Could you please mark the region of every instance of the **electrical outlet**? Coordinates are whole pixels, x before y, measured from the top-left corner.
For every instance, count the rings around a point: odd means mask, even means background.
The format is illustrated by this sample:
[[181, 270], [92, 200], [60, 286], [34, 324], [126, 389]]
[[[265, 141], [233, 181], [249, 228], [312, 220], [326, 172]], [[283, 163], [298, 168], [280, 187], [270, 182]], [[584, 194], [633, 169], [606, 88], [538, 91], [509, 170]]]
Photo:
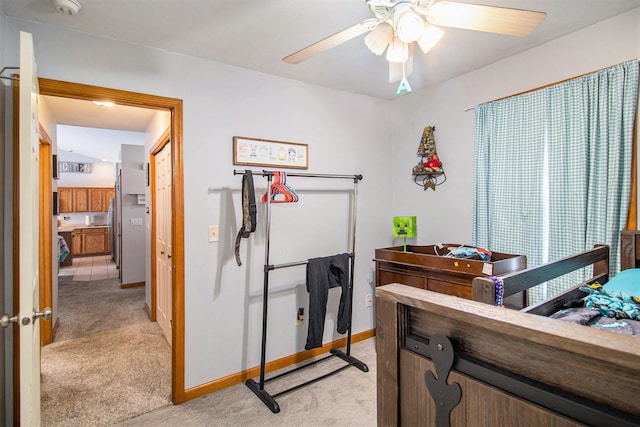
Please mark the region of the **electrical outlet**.
[[208, 227], [208, 242], [215, 242], [219, 241], [219, 227], [216, 225], [212, 225]]
[[371, 307], [372, 305], [372, 294], [367, 294], [365, 297], [365, 307]]
[[295, 326], [299, 326], [302, 325], [304, 317], [303, 315], [304, 311], [304, 310], [301, 306], [296, 312]]

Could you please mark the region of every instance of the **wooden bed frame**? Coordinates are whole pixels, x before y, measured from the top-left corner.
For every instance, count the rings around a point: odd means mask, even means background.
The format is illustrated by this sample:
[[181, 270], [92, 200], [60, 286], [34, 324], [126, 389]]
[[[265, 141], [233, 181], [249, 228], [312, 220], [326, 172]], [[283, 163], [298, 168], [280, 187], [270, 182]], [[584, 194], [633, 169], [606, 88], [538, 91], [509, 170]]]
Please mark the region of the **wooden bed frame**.
[[[398, 284], [382, 285], [376, 289], [378, 426], [410, 425], [449, 426], [564, 426], [593, 425], [640, 426], [640, 339], [568, 323], [533, 314], [546, 314], [578, 295], [577, 287], [541, 304], [518, 311], [493, 306], [496, 285], [489, 279], [479, 278], [474, 280], [474, 301]], [[586, 282], [606, 282], [608, 278], [609, 247], [599, 247], [559, 261], [502, 276], [506, 296], [586, 266], [593, 265], [593, 277]]]

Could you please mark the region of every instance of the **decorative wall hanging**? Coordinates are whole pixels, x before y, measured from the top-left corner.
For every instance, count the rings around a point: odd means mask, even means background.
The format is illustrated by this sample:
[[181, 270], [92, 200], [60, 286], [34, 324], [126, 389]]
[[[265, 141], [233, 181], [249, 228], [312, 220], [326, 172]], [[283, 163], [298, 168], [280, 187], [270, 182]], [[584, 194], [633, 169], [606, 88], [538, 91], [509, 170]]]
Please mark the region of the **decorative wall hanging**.
[[92, 163], [83, 163], [63, 161], [58, 161], [59, 172], [64, 173], [91, 173], [91, 169]]
[[[421, 140], [418, 146], [417, 155], [420, 159], [417, 165], [413, 167], [412, 173], [415, 183], [423, 187], [425, 191], [430, 188], [435, 191], [435, 187], [445, 182], [446, 178], [442, 163], [437, 154], [435, 143], [435, 126], [428, 126], [424, 128]], [[439, 181], [440, 177], [444, 178]]]
[[233, 136], [233, 165], [260, 166], [300, 169], [308, 169], [308, 144], [261, 139], [237, 136]]

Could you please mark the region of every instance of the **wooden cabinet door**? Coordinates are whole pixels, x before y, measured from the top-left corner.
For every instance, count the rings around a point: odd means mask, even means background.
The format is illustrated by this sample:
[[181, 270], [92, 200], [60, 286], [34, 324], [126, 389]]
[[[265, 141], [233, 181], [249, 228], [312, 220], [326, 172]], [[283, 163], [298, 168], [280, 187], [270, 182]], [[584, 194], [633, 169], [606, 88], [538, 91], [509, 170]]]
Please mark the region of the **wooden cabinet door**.
[[105, 248], [109, 249], [108, 248], [108, 233], [107, 228], [99, 227], [101, 228], [95, 228], [83, 229], [82, 237], [83, 255], [98, 254], [102, 254], [106, 252]]
[[89, 212], [89, 193], [88, 188], [76, 187], [78, 188], [72, 188], [73, 194], [73, 212]]
[[83, 254], [82, 249], [82, 231], [81, 229], [77, 229], [72, 232], [72, 252], [75, 256], [79, 256]]
[[103, 197], [104, 195], [103, 202], [103, 210], [104, 212], [108, 212], [110, 199], [115, 198], [115, 188], [105, 188], [103, 192]]
[[104, 204], [104, 188], [88, 188], [89, 212], [101, 212], [105, 211]]
[[73, 195], [72, 188], [66, 187], [58, 187], [59, 203], [59, 213], [66, 213], [73, 212]]

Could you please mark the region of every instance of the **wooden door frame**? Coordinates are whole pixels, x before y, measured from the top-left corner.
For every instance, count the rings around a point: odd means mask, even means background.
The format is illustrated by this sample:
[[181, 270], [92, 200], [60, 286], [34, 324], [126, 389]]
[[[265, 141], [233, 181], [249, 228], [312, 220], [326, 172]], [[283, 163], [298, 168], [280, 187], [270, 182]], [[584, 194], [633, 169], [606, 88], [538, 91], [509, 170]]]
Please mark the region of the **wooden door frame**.
[[157, 140], [151, 148], [149, 153], [150, 157], [149, 168], [148, 173], [150, 186], [151, 212], [151, 239], [150, 248], [151, 270], [151, 307], [149, 308], [151, 320], [157, 321], [157, 284], [156, 261], [156, 247], [155, 243], [157, 236], [157, 217], [155, 214], [157, 206], [156, 193], [156, 179], [155, 175], [156, 169], [156, 156], [165, 146], [171, 142], [171, 130], [167, 129]]
[[[184, 186], [182, 138], [183, 132], [183, 101], [178, 99], [82, 84], [39, 78], [40, 94], [82, 100], [109, 100], [121, 105], [169, 111], [171, 115], [170, 135], [172, 143], [172, 199], [173, 209], [171, 230], [174, 246], [172, 288], [172, 316], [173, 320], [172, 335], [172, 403], [177, 404], [185, 402], [185, 383], [184, 373], [185, 355], [185, 343], [184, 268]], [[14, 194], [18, 194], [16, 147], [18, 147], [18, 128], [16, 124], [19, 118], [18, 86], [14, 84], [14, 133], [13, 137], [14, 149]], [[19, 377], [19, 343], [17, 337], [14, 337], [14, 408], [19, 407]], [[50, 301], [41, 301], [41, 304], [52, 303], [52, 268], [48, 268], [49, 284], [48, 289], [41, 289], [41, 294]], [[15, 268], [18, 261], [14, 256], [14, 270], [13, 297], [14, 308], [19, 306], [18, 280]], [[14, 200], [14, 217], [13, 222], [14, 236], [17, 236], [18, 215], [16, 211], [17, 201]], [[49, 245], [47, 254], [47, 246], [43, 256], [52, 260], [51, 245]], [[18, 246], [18, 239], [14, 239], [14, 254]], [[14, 418], [19, 418], [19, 412], [14, 412]]]
[[[39, 163], [39, 234], [40, 238], [39, 253], [39, 311], [41, 312], [47, 307], [52, 308], [52, 297], [53, 245], [52, 236], [53, 224], [53, 203], [52, 181], [53, 177], [52, 140], [44, 128], [39, 124], [39, 138], [40, 142]], [[40, 346], [53, 342], [53, 329], [52, 322], [40, 322]]]

